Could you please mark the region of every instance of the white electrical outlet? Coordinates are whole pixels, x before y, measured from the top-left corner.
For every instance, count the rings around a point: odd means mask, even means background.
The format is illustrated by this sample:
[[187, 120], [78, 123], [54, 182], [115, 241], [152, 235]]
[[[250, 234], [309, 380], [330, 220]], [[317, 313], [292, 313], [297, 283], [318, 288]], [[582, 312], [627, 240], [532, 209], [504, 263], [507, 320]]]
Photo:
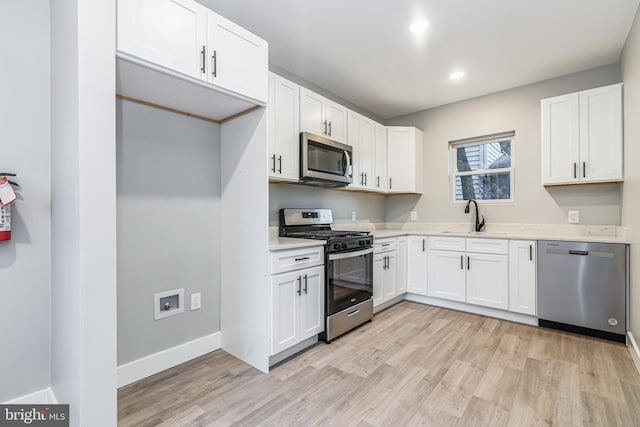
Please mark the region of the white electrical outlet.
[[417, 211], [411, 211], [410, 216], [411, 221], [417, 221], [418, 217], [417, 215]]
[[356, 221], [356, 211], [352, 211], [352, 213], [351, 217], [352, 221]]
[[568, 223], [573, 224], [578, 224], [580, 223], [579, 214], [579, 210], [569, 210], [568, 213]]
[[201, 308], [201, 293], [195, 293], [191, 294], [191, 311], [196, 310]]

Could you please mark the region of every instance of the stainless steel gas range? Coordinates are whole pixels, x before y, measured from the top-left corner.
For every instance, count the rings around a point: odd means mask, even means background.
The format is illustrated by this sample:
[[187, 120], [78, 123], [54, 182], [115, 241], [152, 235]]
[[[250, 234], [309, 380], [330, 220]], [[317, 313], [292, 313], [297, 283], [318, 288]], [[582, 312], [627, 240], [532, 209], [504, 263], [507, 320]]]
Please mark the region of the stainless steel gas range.
[[372, 319], [373, 315], [373, 238], [368, 232], [332, 230], [331, 226], [333, 222], [331, 209], [280, 209], [279, 236], [288, 237], [325, 240], [325, 331], [319, 337], [328, 343], [339, 336]]

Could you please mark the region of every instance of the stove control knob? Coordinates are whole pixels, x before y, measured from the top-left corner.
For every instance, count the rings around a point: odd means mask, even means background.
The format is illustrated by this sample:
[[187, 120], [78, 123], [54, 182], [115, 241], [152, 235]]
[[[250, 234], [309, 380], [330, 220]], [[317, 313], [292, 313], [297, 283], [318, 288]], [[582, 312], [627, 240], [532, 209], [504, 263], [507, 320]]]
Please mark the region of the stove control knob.
[[342, 249], [347, 249], [347, 244], [346, 243], [342, 243]]
[[361, 246], [365, 246], [366, 242], [367, 241], [361, 240], [359, 242], [360, 247]]
[[336, 243], [333, 245], [333, 247], [335, 250], [339, 250], [340, 248], [340, 244]]

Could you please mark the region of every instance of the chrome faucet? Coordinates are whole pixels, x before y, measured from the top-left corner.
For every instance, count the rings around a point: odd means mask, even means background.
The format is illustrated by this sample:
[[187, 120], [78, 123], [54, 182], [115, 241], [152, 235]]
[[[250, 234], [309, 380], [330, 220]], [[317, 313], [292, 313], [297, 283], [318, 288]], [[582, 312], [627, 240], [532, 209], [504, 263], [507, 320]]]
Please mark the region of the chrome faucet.
[[480, 232], [485, 225], [485, 221], [483, 216], [481, 221], [480, 221], [477, 202], [473, 199], [472, 199], [467, 202], [465, 209], [465, 214], [468, 214], [470, 210], [470, 205], [472, 201], [475, 205], [475, 230], [476, 232]]

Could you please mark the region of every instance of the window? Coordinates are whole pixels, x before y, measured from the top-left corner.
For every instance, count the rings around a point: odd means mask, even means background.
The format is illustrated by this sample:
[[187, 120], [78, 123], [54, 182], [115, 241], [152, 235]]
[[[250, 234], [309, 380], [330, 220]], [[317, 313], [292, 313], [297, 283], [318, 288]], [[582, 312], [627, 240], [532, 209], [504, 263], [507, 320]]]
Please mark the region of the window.
[[474, 199], [480, 201], [499, 201], [510, 202], [514, 200], [513, 192], [514, 188], [514, 146], [515, 131], [454, 141], [450, 141], [451, 175], [451, 199], [453, 203], [461, 203], [467, 200]]

